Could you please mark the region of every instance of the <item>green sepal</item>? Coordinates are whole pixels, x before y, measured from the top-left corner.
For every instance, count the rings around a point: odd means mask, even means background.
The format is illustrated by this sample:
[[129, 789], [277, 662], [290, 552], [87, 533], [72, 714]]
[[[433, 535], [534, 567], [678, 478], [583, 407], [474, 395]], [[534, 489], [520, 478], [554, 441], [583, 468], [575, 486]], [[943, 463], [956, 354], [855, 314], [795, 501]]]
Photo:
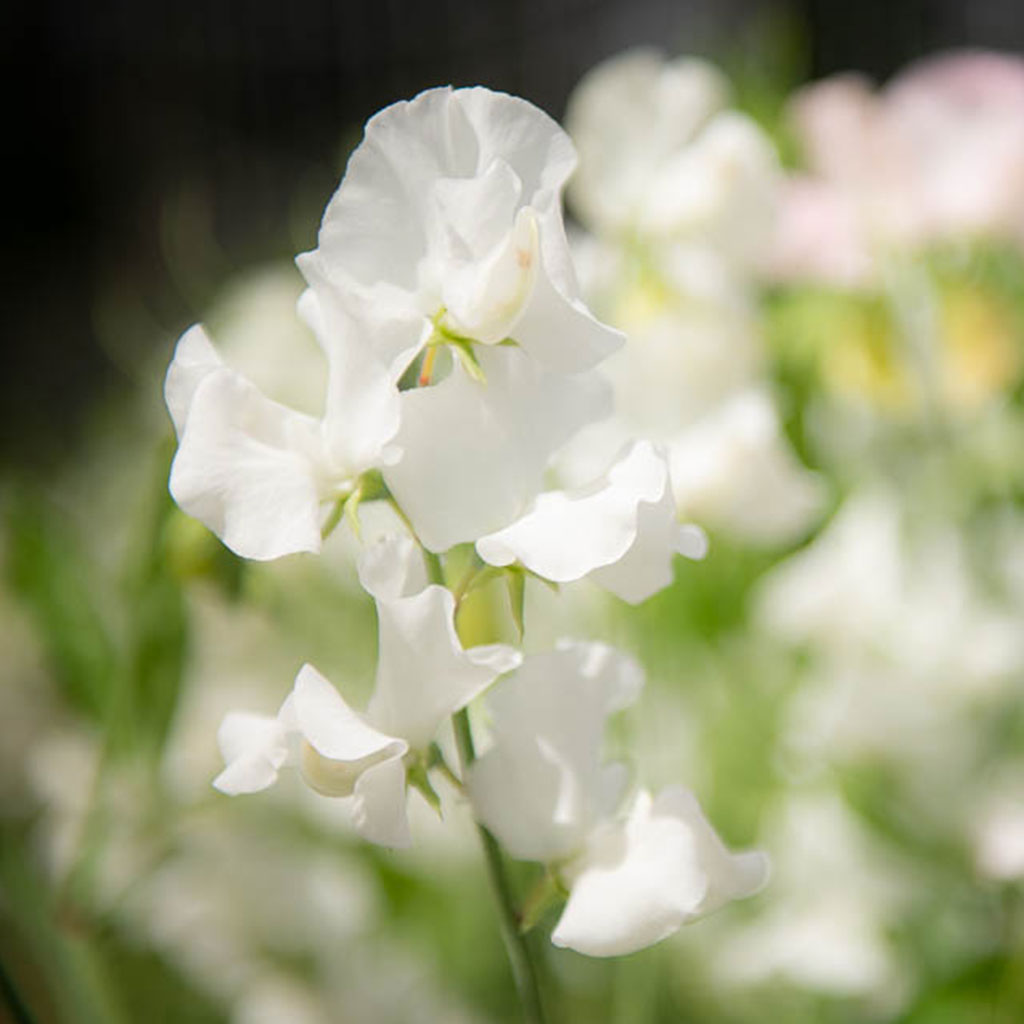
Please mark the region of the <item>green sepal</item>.
[[505, 569], [505, 579], [508, 592], [510, 609], [513, 622], [520, 640], [524, 638], [525, 594], [525, 572], [520, 566], [512, 566]]
[[539, 878], [526, 897], [519, 915], [519, 932], [525, 934], [534, 928], [554, 905], [565, 900], [568, 894], [554, 872], [549, 869]]
[[467, 339], [451, 337], [449, 343], [452, 349], [470, 378], [482, 384], [486, 384], [486, 376], [476, 357], [471, 343]]

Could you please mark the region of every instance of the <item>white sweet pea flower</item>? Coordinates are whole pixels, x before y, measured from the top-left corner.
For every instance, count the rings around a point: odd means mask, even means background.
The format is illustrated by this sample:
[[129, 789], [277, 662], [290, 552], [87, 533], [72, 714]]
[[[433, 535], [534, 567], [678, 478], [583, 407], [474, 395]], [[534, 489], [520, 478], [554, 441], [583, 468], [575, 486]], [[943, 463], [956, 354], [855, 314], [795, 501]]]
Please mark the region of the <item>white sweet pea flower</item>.
[[202, 326], [192, 326], [179, 341], [165, 381], [165, 397], [180, 443], [171, 471], [170, 491], [182, 509], [199, 519], [240, 556], [264, 561], [299, 551], [319, 551], [321, 543], [321, 526], [326, 506], [349, 493], [362, 473], [387, 463], [396, 453], [388, 446], [399, 426], [399, 396], [394, 377], [355, 338], [355, 328], [333, 295], [322, 301], [310, 290], [299, 303], [327, 355], [328, 369], [323, 417], [318, 419], [274, 402], [220, 358]]
[[571, 890], [567, 904], [552, 934], [552, 943], [593, 956], [614, 956], [627, 954], [661, 941], [698, 916], [712, 912], [730, 900], [752, 895], [767, 881], [768, 858], [758, 850], [734, 854], [727, 849], [705, 817], [694, 795], [682, 786], [668, 786], [655, 797], [645, 790], [638, 791], [624, 819], [602, 823], [588, 839], [585, 850], [563, 868], [563, 877]]
[[[324, 418], [319, 420], [275, 404], [221, 362], [200, 327], [184, 335], [167, 376], [166, 397], [181, 442], [170, 485], [176, 500], [245, 558], [268, 559], [293, 551], [318, 551], [325, 504], [347, 496], [367, 469], [379, 470], [427, 545], [439, 551], [503, 525], [520, 513], [540, 487], [541, 474], [554, 451], [585, 424], [609, 413], [609, 390], [591, 369], [621, 343], [621, 334], [596, 322], [578, 297], [561, 218], [560, 193], [576, 159], [570, 141], [551, 119], [524, 101], [483, 89], [437, 89], [388, 108], [372, 119], [324, 216], [317, 249], [297, 259], [310, 287], [300, 301], [300, 313], [317, 335], [328, 361]], [[423, 351], [418, 387], [399, 395], [398, 382]], [[454, 360], [436, 359], [446, 347]]]
[[409, 845], [405, 800], [407, 765], [417, 762], [426, 751], [444, 720], [467, 704], [501, 674], [519, 665], [519, 653], [502, 644], [463, 649], [454, 629], [454, 596], [443, 587], [432, 585], [411, 596], [401, 593], [409, 576], [405, 550], [399, 541], [396, 550], [379, 550], [362, 565], [362, 578], [376, 591], [379, 625], [379, 656], [375, 691], [365, 713], [353, 711], [329, 681], [310, 665], [304, 665], [276, 718], [240, 713], [228, 714], [217, 737], [227, 766], [213, 784], [227, 794], [254, 792], [273, 784], [282, 766], [298, 766], [310, 787], [327, 796], [353, 797], [352, 816], [357, 832], [373, 842], [391, 846]]
[[[495, 529], [521, 513], [540, 487], [543, 470], [554, 452], [581, 427], [610, 413], [609, 389], [591, 369], [621, 344], [621, 334], [597, 322], [579, 299], [561, 217], [560, 192], [576, 161], [570, 141], [553, 120], [523, 100], [481, 89], [427, 91], [411, 101], [394, 104], [372, 118], [325, 213], [316, 250], [298, 258], [310, 283], [345, 296], [378, 360], [398, 374], [423, 350], [420, 386], [401, 395], [401, 428], [395, 439], [396, 463], [385, 470], [386, 481], [427, 547], [437, 552]], [[434, 367], [437, 351], [448, 346], [456, 357], [446, 377]]]
[[527, 514], [506, 528], [477, 540], [477, 551], [486, 562], [501, 567], [517, 561], [531, 571], [554, 582], [571, 582], [587, 576], [630, 603], [639, 603], [672, 582], [672, 557], [676, 552], [695, 559], [705, 556], [707, 545], [703, 532], [697, 526], [677, 524], [667, 462], [650, 442], [638, 442], [614, 464], [603, 479], [579, 492], [553, 491], [540, 494]]
[[764, 387], [751, 387], [737, 392], [715, 410], [682, 431], [667, 445], [676, 500], [681, 512], [754, 541], [783, 544], [800, 536], [821, 512], [826, 496], [824, 481], [801, 465], [784, 437], [774, 404]]
[[530, 657], [517, 672], [495, 689], [487, 702], [493, 717], [493, 745], [470, 767], [467, 783], [478, 817], [514, 857], [549, 863], [569, 892], [568, 901], [551, 937], [553, 942], [596, 957], [630, 953], [665, 938], [690, 919], [758, 889], [766, 877], [767, 861], [760, 853], [731, 854], [712, 831], [693, 796], [681, 787], [669, 787], [655, 797], [641, 790], [622, 807], [625, 777], [622, 765], [602, 763], [601, 750], [606, 716], [633, 701], [642, 684], [642, 672], [636, 663], [605, 645], [561, 643], [555, 651]]
[[510, 336], [544, 366], [564, 373], [591, 368], [620, 344], [620, 335], [594, 320], [576, 295], [560, 208], [561, 190], [575, 166], [575, 152], [567, 136], [553, 120], [526, 101], [482, 88], [460, 89], [440, 88], [385, 108], [367, 123], [363, 140], [350, 157], [344, 179], [325, 211], [316, 250], [298, 259], [306, 276], [325, 278], [341, 291], [358, 297], [391, 327], [384, 340], [392, 358], [420, 349], [434, 334], [493, 346]]
[[612, 236], [633, 232], [650, 241], [671, 241], [714, 251], [728, 262], [748, 266], [759, 257], [770, 239], [779, 175], [778, 162], [771, 143], [751, 119], [726, 108], [729, 87], [721, 74], [709, 64], [693, 57], [667, 61], [658, 52], [636, 49], [600, 64], [581, 80], [570, 101], [565, 123], [580, 152], [581, 166], [570, 187], [570, 199], [587, 224], [600, 234]]

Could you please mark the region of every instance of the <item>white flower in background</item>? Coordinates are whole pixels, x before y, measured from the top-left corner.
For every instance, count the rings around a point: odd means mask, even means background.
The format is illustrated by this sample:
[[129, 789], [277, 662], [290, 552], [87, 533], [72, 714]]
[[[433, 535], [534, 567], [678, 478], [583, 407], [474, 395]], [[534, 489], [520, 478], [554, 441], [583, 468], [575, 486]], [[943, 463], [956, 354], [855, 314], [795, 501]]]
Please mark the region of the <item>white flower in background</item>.
[[902, 975], [886, 934], [891, 922], [897, 920], [910, 894], [910, 881], [883, 852], [872, 845], [868, 834], [834, 793], [824, 792], [789, 796], [767, 840], [773, 854], [773, 882], [759, 917], [745, 921], [715, 954], [716, 970], [729, 981], [749, 984], [780, 976], [804, 988], [846, 996], [870, 996], [888, 1012], [898, 1009], [906, 994], [907, 980]]
[[533, 573], [560, 584], [588, 577], [630, 603], [640, 603], [672, 582], [672, 556], [677, 553], [699, 559], [706, 555], [707, 541], [699, 527], [677, 524], [667, 462], [649, 442], [638, 442], [611, 467], [604, 479], [578, 492], [553, 491], [540, 494], [525, 516], [502, 530], [479, 539], [475, 547], [483, 560], [501, 567], [518, 562]]
[[1024, 665], [1024, 643], [1015, 612], [1002, 609], [986, 596], [974, 577], [962, 535], [944, 524], [908, 522], [895, 495], [879, 492], [851, 496], [815, 543], [781, 564], [762, 583], [758, 612], [762, 624], [794, 641], [850, 656], [873, 655], [896, 667], [932, 693], [979, 695], [994, 691]]
[[567, 127], [580, 153], [580, 169], [570, 185], [570, 200], [586, 224], [599, 234], [612, 236], [632, 232], [651, 240], [680, 242], [715, 253], [729, 263], [750, 264], [770, 235], [778, 167], [773, 147], [751, 120], [726, 108], [729, 90], [723, 76], [705, 61], [689, 58], [667, 61], [655, 51], [636, 50], [604, 62], [583, 77], [571, 98], [566, 117]]
[[680, 513], [756, 542], [771, 543], [785, 542], [799, 536], [818, 515], [825, 501], [825, 484], [798, 462], [782, 433], [774, 405], [765, 389], [754, 388], [737, 392], [713, 412], [676, 436], [667, 448], [676, 499]]
[[323, 349], [302, 319], [296, 316], [296, 305], [305, 288], [305, 283], [292, 260], [282, 260], [233, 275], [219, 292], [204, 321], [209, 334], [216, 339], [218, 351], [227, 364], [238, 371], [270, 399], [309, 415], [316, 415], [323, 407], [327, 363]]
[[454, 596], [437, 584], [406, 596], [409, 541], [376, 549], [363, 565], [363, 583], [376, 597], [379, 623], [379, 652], [375, 691], [364, 714], [351, 709], [330, 682], [308, 664], [299, 671], [294, 687], [275, 718], [238, 712], [227, 715], [218, 736], [226, 767], [213, 784], [224, 793], [235, 794], [259, 791], [274, 783], [282, 766], [296, 765], [311, 788], [327, 796], [353, 797], [352, 816], [357, 832], [373, 842], [400, 847], [410, 843], [406, 809], [406, 761], [424, 755], [444, 721], [485, 689], [499, 675], [515, 667], [521, 659], [516, 651], [501, 644], [463, 649], [454, 629]]
[[986, 793], [981, 798], [970, 826], [975, 865], [982, 876], [997, 881], [1013, 881], [1024, 878], [1024, 787], [1019, 767], [1015, 773], [1008, 772], [994, 786], [988, 778], [985, 785]]
[[668, 450], [675, 496], [681, 514], [758, 544], [784, 543], [800, 535], [821, 511], [822, 484], [799, 464], [780, 431], [763, 377], [763, 358], [753, 277], [771, 237], [779, 173], [773, 146], [752, 121], [726, 108], [727, 90], [723, 77], [706, 63], [693, 59], [668, 61], [649, 51], [635, 51], [606, 62], [584, 77], [570, 103], [567, 122], [580, 151], [581, 167], [569, 195], [595, 236], [578, 240], [589, 301], [628, 333], [628, 345], [606, 364], [616, 395], [614, 419], [583, 431], [558, 458], [559, 470], [575, 485], [594, 467], [596, 447], [605, 459], [635, 433], [651, 438]]
[[555, 651], [527, 658], [522, 667], [494, 690], [487, 702], [493, 718], [493, 744], [471, 768], [467, 783], [477, 814], [513, 857], [549, 863], [570, 893], [551, 941], [597, 957], [625, 954], [664, 939], [688, 920], [759, 888], [766, 876], [767, 860], [759, 853], [729, 854], [703, 816], [693, 795], [681, 787], [668, 787], [655, 797], [642, 789], [624, 803], [625, 767], [601, 761], [605, 717], [634, 700], [642, 684], [642, 672], [632, 660], [602, 644], [561, 643]]
[[785, 191], [777, 239], [769, 259], [774, 272], [779, 277], [817, 279], [848, 286], [871, 284], [878, 276], [878, 260], [893, 246], [912, 246], [936, 239], [983, 235], [1022, 241], [1024, 228], [1024, 63], [1015, 57], [990, 53], [957, 53], [926, 59], [904, 71], [878, 92], [864, 76], [846, 73], [814, 84], [799, 92], [792, 102], [793, 122], [805, 152], [808, 174], [795, 176]]

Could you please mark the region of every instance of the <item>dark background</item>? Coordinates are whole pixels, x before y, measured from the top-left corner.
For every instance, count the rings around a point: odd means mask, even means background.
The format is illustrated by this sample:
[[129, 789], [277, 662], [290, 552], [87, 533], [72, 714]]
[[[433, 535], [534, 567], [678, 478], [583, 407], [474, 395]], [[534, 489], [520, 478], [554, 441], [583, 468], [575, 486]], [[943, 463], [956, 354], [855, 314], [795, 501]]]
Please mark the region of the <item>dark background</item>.
[[523, 95], [559, 118], [575, 81], [594, 63], [631, 45], [657, 45], [669, 53], [703, 53], [737, 69], [802, 80], [856, 67], [882, 80], [913, 58], [938, 49], [973, 45], [1016, 51], [1024, 50], [1024, 5], [1017, 0], [796, 0], [784, 4], [759, 0], [505, 0], [375, 0], [287, 2], [264, 0], [113, 0], [109, 2], [8, 0], [0, 17], [6, 168], [3, 262], [5, 342], [0, 380], [0, 460], [44, 468], [71, 451], [84, 415], [95, 398], [134, 385], [186, 325], [200, 316], [221, 282], [235, 269], [312, 247], [319, 215], [364, 120], [379, 107], [437, 84], [483, 84]]

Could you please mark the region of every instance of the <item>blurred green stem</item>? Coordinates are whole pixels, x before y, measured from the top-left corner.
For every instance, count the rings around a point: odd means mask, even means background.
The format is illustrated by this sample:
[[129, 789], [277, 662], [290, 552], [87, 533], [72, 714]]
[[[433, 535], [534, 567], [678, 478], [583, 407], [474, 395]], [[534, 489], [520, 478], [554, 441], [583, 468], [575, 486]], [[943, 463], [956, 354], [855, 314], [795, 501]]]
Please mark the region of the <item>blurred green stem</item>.
[[[476, 827], [481, 840], [490, 881], [498, 908], [500, 928], [527, 1024], [544, 1024], [544, 1016], [537, 973], [528, 946], [526, 937], [520, 930], [519, 919], [500, 847], [491, 833], [477, 821]], [[475, 749], [467, 709], [462, 709], [453, 716], [453, 725], [461, 762], [463, 778], [475, 758]]]
[[[498, 911], [500, 929], [521, 1003], [526, 1024], [545, 1024], [537, 972], [525, 936], [520, 930], [520, 920], [501, 850], [493, 835], [481, 823], [475, 822], [483, 850], [488, 875]], [[452, 722], [461, 765], [461, 773], [464, 781], [468, 769], [476, 757], [468, 711], [464, 708], [453, 715]], [[440, 557], [424, 548], [428, 574], [432, 583], [445, 585], [444, 569]], [[465, 644], [466, 638], [460, 629], [460, 637]]]

